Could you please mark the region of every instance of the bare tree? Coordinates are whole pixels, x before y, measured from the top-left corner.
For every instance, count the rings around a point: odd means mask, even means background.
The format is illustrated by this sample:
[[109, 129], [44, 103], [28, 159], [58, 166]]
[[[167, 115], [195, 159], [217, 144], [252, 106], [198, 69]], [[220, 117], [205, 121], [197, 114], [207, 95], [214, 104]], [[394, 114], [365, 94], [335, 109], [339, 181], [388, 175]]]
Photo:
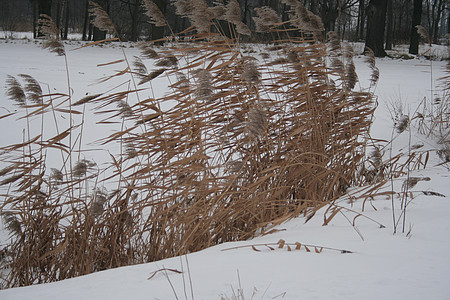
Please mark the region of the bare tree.
[[31, 6], [29, 0], [18, 0], [14, 1], [8, 0], [0, 0], [0, 29], [4, 31], [6, 35], [12, 34], [16, 31], [23, 30], [23, 31], [31, 29], [31, 17], [30, 19], [31, 11]]
[[57, 27], [60, 28], [61, 28], [61, 22], [63, 10], [63, 0], [56, 0], [56, 18], [55, 16], [54, 21]]
[[418, 54], [419, 44], [419, 34], [418, 34], [416, 26], [421, 24], [422, 8], [422, 0], [414, 0], [414, 4], [412, 22], [411, 31], [410, 44], [409, 53], [417, 55]]
[[387, 55], [384, 49], [384, 38], [386, 18], [387, 4], [388, 0], [371, 0], [367, 8], [367, 22], [366, 47], [372, 49], [376, 57], [383, 57]]
[[84, 9], [83, 25], [82, 34], [82, 40], [88, 40], [88, 35], [90, 23], [89, 22], [89, 0], [85, 0]]
[[392, 50], [393, 42], [393, 1], [388, 1], [387, 8], [387, 20], [386, 37], [385, 50]]
[[438, 43], [439, 37], [439, 25], [445, 6], [446, 1], [442, 0], [426, 0], [425, 3], [426, 3], [427, 17], [428, 25], [430, 33], [431, 38], [432, 36], [433, 43]]
[[357, 24], [356, 35], [357, 39], [364, 39], [365, 18], [365, 0], [359, 0]]
[[121, 1], [126, 4], [128, 12], [130, 24], [128, 30], [127, 35], [129, 40], [133, 41], [137, 41], [139, 37], [140, 32], [139, 28], [139, 24], [142, 20], [143, 14], [141, 7], [142, 1], [140, 0], [128, 0], [126, 1]]
[[70, 0], [66, 0], [65, 2], [64, 9], [64, 28], [62, 32], [62, 37], [63, 39], [67, 39], [68, 38], [69, 24], [71, 12], [70, 7], [71, 2]]
[[409, 0], [396, 0], [392, 2], [393, 6], [393, 43], [409, 43], [410, 39], [411, 28], [413, 5], [413, 1]]

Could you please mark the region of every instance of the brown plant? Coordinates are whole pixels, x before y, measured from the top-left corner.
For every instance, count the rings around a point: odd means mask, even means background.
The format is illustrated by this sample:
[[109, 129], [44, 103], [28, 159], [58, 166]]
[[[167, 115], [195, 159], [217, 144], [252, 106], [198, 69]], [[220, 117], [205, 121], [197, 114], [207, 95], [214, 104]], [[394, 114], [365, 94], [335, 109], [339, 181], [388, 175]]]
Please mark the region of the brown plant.
[[[8, 218], [10, 231], [16, 233], [7, 248], [8, 258], [3, 265], [12, 271], [2, 280], [3, 288], [60, 280], [120, 266], [158, 260], [200, 250], [223, 242], [248, 239], [264, 228], [300, 215], [311, 218], [319, 208], [328, 205], [344, 193], [349, 186], [361, 183], [358, 167], [363, 160], [365, 143], [375, 105], [372, 93], [354, 90], [354, 66], [348, 49], [332, 58], [343, 63], [339, 70], [330, 67], [331, 55], [326, 46], [314, 37], [321, 27], [310, 13], [304, 11], [297, 1], [283, 1], [292, 6], [294, 19], [278, 26], [278, 19], [273, 16], [269, 30], [279, 30], [281, 40], [275, 39], [270, 51], [273, 59], [245, 56], [238, 40], [211, 31], [215, 15], [203, 0], [174, 2], [178, 13], [189, 18], [194, 29], [183, 32], [179, 41], [156, 51], [151, 44], [141, 44], [142, 58], [154, 59], [155, 70], [148, 69], [142, 59], [136, 59], [133, 67], [122, 59], [110, 63], [127, 63], [124, 68], [103, 78], [102, 82], [125, 76], [130, 85], [124, 90], [87, 95], [71, 105], [70, 96], [62, 93], [42, 96], [32, 80], [24, 76], [25, 88], [12, 76], [8, 77], [8, 96], [23, 106], [27, 94], [42, 102], [15, 113], [27, 116], [64, 114], [85, 116], [78, 108], [92, 109], [100, 124], [119, 127], [109, 135], [97, 140], [103, 154], [107, 148], [108, 162], [96, 164], [89, 159], [90, 153], [74, 142], [82, 140], [85, 124], [58, 125], [53, 136], [41, 135], [25, 137], [23, 142], [0, 148], [0, 160], [7, 166], [0, 171], [4, 200], [0, 208]], [[112, 24], [98, 5], [91, 2], [91, 11], [100, 29], [113, 30]], [[280, 242], [277, 247], [320, 251], [326, 247]], [[162, 74], [169, 83], [167, 93], [161, 95], [151, 81]], [[59, 167], [48, 165], [46, 152], [61, 155]], [[301, 25], [305, 34], [290, 40], [288, 32]], [[236, 15], [227, 15], [229, 23], [238, 26]], [[232, 14], [237, 1], [231, 1], [225, 8]], [[256, 251], [270, 245], [255, 246]]]

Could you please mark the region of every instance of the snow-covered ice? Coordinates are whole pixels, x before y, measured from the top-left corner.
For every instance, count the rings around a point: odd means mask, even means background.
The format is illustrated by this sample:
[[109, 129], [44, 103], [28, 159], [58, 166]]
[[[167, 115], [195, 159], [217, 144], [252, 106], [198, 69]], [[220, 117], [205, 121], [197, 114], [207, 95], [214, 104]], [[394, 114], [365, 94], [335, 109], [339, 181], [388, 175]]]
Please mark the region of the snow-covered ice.
[[[344, 207], [327, 226], [322, 226], [326, 208], [321, 209], [308, 223], [302, 216], [275, 227], [275, 232], [246, 241], [222, 244], [199, 252], [151, 263], [114, 269], [53, 283], [0, 291], [0, 299], [111, 299], [352, 299], [443, 299], [450, 299], [450, 234], [450, 172], [440, 162], [436, 155], [432, 155], [426, 169], [412, 172], [411, 176], [430, 177], [430, 181], [420, 181], [411, 189], [413, 196], [407, 210], [405, 233], [393, 234], [391, 198], [387, 196], [376, 196], [373, 200], [350, 202], [346, 196], [335, 204]], [[424, 97], [430, 97], [430, 62], [422, 59], [396, 60], [386, 58], [377, 60], [377, 66], [380, 70], [380, 80], [376, 88], [379, 103], [371, 133], [374, 138], [390, 140], [393, 124], [389, 110], [393, 103], [401, 102], [406, 112], [413, 113]], [[28, 74], [49, 85], [50, 89], [66, 87], [64, 59], [39, 48], [34, 42], [25, 40], [0, 40], [0, 82], [4, 83], [7, 75]], [[85, 48], [68, 52], [74, 98], [96, 93], [99, 86], [90, 84], [117, 67], [97, 68], [99, 64], [122, 58], [121, 47]], [[288, 251], [287, 247], [271, 249], [265, 246], [256, 246], [257, 252], [250, 245], [276, 244], [281, 238], [288, 243], [299, 243], [352, 251], [348, 253], [326, 249], [316, 254], [314, 248]], [[2, 129], [0, 146], [22, 139], [20, 131], [11, 121], [2, 119], [0, 125]], [[425, 149], [434, 149], [438, 146], [435, 141], [417, 133], [417, 129], [411, 126], [412, 143], [423, 143]], [[356, 57], [355, 61], [362, 85], [367, 87], [368, 70], [361, 57]], [[432, 67], [433, 84], [444, 75], [445, 62], [434, 61]], [[408, 134], [393, 140], [393, 154], [404, 151], [408, 144]], [[3, 114], [12, 108], [3, 92], [0, 108]], [[394, 179], [394, 190], [400, 193], [404, 177]], [[134, 47], [124, 49], [130, 57], [138, 53]], [[400, 216], [400, 200], [396, 198], [395, 216]], [[387, 191], [391, 188], [389, 183], [379, 191]], [[355, 219], [355, 228], [352, 223], [358, 212], [364, 215]], [[77, 48], [77, 42], [72, 42], [68, 48]], [[6, 238], [4, 231], [0, 236], [3, 244]], [[435, 192], [447, 197], [432, 195], [426, 192]]]

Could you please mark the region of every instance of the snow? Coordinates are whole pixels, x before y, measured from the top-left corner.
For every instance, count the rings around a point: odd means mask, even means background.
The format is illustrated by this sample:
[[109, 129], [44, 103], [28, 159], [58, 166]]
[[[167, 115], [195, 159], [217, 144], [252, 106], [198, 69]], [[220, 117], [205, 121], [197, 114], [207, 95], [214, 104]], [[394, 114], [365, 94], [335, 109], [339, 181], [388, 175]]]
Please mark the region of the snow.
[[[400, 299], [450, 299], [450, 256], [447, 251], [450, 247], [450, 198], [449, 172], [433, 154], [426, 169], [413, 171], [409, 176], [430, 177], [431, 181], [420, 181], [411, 189], [413, 197], [407, 208], [405, 233], [401, 229], [401, 223], [393, 235], [393, 214], [390, 196], [382, 195], [350, 202], [350, 196], [344, 196], [335, 204], [344, 207], [327, 226], [322, 226], [327, 207], [323, 208], [307, 224], [302, 216], [276, 226], [275, 232], [246, 241], [222, 244], [199, 252], [151, 263], [114, 269], [53, 283], [0, 291], [1, 299], [165, 299]], [[430, 98], [430, 62], [422, 59], [402, 60], [385, 58], [376, 60], [380, 72], [380, 80], [376, 88], [379, 103], [371, 133], [374, 138], [391, 140], [393, 123], [391, 116], [392, 105], [401, 102], [406, 112], [412, 114], [425, 97]], [[43, 83], [62, 89], [66, 86], [65, 78], [64, 59], [40, 49], [34, 41], [25, 40], [0, 40], [0, 82], [5, 82], [7, 75], [30, 74]], [[119, 70], [121, 66], [95, 67], [99, 64], [122, 58], [121, 48], [109, 46], [84, 48], [76, 51], [68, 51], [69, 66], [75, 99], [82, 98], [86, 93], [93, 94], [106, 87], [90, 84], [112, 70]], [[21, 139], [20, 129], [2, 118], [0, 125], [2, 129], [1, 146]], [[347, 253], [326, 248], [320, 253], [315, 253], [315, 248], [288, 251], [287, 245], [279, 249], [277, 243], [281, 239], [291, 244], [298, 243], [351, 251]], [[436, 141], [416, 133], [418, 129], [411, 126], [411, 143], [423, 143], [426, 149], [437, 149]], [[407, 151], [409, 134], [396, 135], [392, 145], [394, 154]], [[369, 70], [360, 56], [355, 61], [362, 86], [367, 86]], [[444, 74], [445, 61], [432, 61], [433, 83]], [[394, 191], [400, 194], [405, 177], [394, 179]], [[1, 114], [12, 108], [3, 96], [0, 106]], [[395, 218], [400, 216], [400, 197], [395, 195]], [[139, 53], [136, 49], [128, 45], [125, 50], [129, 58]], [[67, 48], [72, 49], [80, 46], [80, 42], [71, 42]], [[389, 182], [377, 192], [391, 191]], [[5, 242], [5, 233], [1, 232], [0, 243]], [[358, 196], [356, 188], [348, 192]], [[447, 196], [430, 195], [429, 191]], [[359, 212], [364, 215], [355, 219]], [[273, 250], [263, 244], [270, 244]]]

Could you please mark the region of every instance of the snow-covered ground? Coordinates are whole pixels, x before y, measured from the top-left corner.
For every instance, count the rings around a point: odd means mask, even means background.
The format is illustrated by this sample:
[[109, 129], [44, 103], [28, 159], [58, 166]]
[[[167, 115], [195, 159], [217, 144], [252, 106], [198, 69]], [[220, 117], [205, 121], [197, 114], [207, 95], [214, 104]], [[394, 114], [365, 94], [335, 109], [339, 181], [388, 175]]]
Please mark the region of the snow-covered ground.
[[[350, 203], [348, 195], [335, 204], [344, 207], [327, 226], [322, 226], [326, 208], [321, 210], [307, 224], [302, 216], [277, 226], [272, 233], [248, 241], [222, 244], [199, 252], [152, 263], [114, 269], [55, 283], [0, 291], [0, 299], [222, 299], [450, 299], [450, 257], [448, 250], [450, 246], [450, 172], [433, 153], [426, 169], [412, 172], [409, 176], [430, 177], [429, 181], [419, 181], [410, 191], [404, 234], [400, 227], [397, 234], [393, 234], [393, 214], [390, 197], [385, 195]], [[444, 75], [445, 62], [433, 61], [431, 69], [429, 61], [421, 59], [397, 60], [387, 58], [376, 60], [380, 72], [380, 80], [376, 88], [379, 103], [371, 133], [374, 138], [390, 140], [393, 126], [391, 115], [393, 106], [402, 103], [405, 113], [412, 115], [424, 97], [430, 98], [436, 89], [436, 80]], [[64, 59], [39, 48], [35, 42], [26, 40], [0, 40], [0, 83], [4, 83], [7, 75], [29, 74], [38, 79], [45, 87], [63, 89], [66, 85]], [[112, 70], [121, 69], [115, 66], [101, 67], [97, 65], [122, 58], [122, 50], [117, 46], [85, 48], [68, 52], [69, 66], [75, 99], [98, 92], [99, 85], [90, 85]], [[1, 119], [0, 147], [21, 139], [21, 130], [10, 120]], [[438, 149], [437, 141], [418, 134], [413, 122], [411, 129], [411, 144], [422, 143], [424, 150]], [[406, 132], [394, 137], [392, 153], [407, 152], [410, 135]], [[355, 60], [362, 87], [368, 86], [369, 70], [361, 56]], [[13, 109], [2, 91], [0, 106], [1, 115]], [[400, 193], [406, 177], [394, 179], [394, 191]], [[397, 194], [394, 198], [396, 219], [400, 216], [400, 198]], [[139, 54], [136, 48], [128, 46], [125, 50], [129, 57]], [[297, 251], [295, 242], [308, 245], [309, 253], [304, 246]], [[280, 240], [284, 240], [291, 247], [278, 248]], [[353, 189], [348, 192], [357, 195], [368, 190]], [[376, 192], [391, 191], [389, 183]], [[80, 46], [79, 42], [71, 42], [68, 48], [72, 49]], [[6, 236], [4, 232], [0, 235], [0, 243], [4, 243]], [[431, 89], [430, 77], [434, 81]]]

